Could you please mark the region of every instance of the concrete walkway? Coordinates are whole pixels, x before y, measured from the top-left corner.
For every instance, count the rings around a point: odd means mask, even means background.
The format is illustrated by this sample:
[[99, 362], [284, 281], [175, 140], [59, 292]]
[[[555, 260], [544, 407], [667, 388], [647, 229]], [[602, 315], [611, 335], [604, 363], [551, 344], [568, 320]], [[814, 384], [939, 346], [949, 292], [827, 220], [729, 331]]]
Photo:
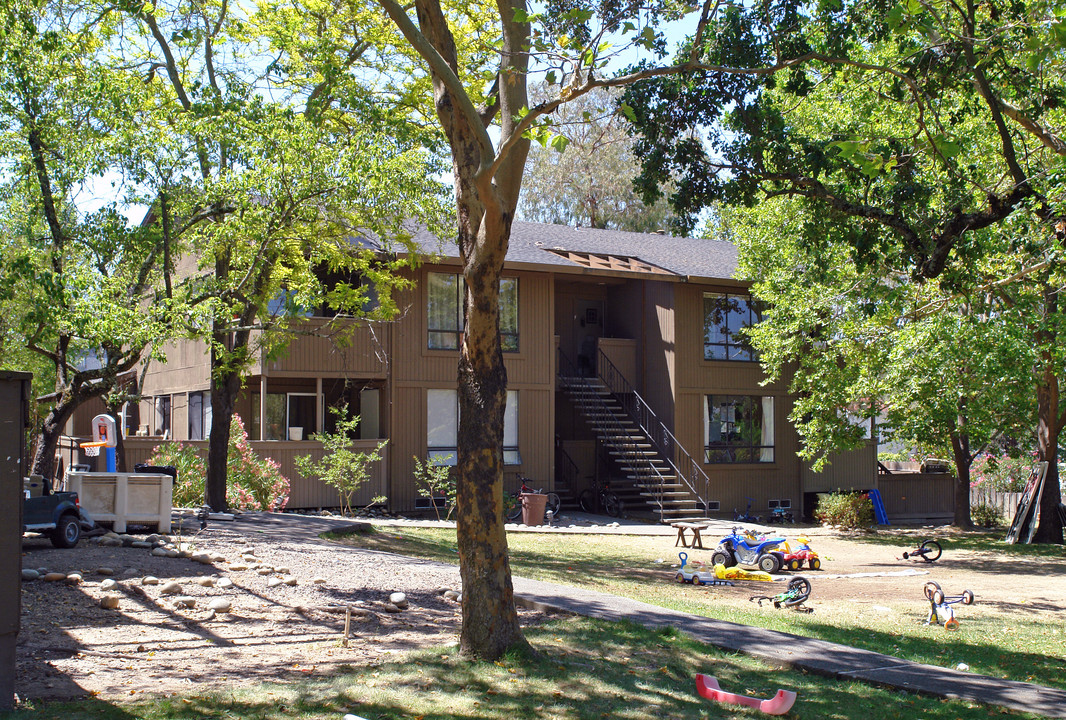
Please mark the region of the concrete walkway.
[[[529, 607], [570, 613], [611, 621], [628, 620], [650, 628], [674, 627], [700, 641], [725, 650], [744, 653], [778, 665], [799, 668], [825, 676], [861, 680], [873, 684], [937, 697], [963, 699], [1051, 718], [1066, 718], [1066, 691], [912, 662], [888, 655], [805, 637], [688, 614], [605, 593], [518, 577], [513, 577], [516, 601]], [[243, 515], [234, 525], [244, 531], [273, 534], [282, 533], [291, 540], [299, 536], [311, 542], [322, 542], [317, 535], [343, 524], [339, 519], [271, 513]], [[651, 525], [640, 531], [637, 523], [624, 526], [633, 534], [675, 535], [676, 531], [667, 526]], [[437, 522], [381, 520], [372, 524], [387, 526], [441, 525]], [[583, 532], [619, 532], [609, 524], [601, 530], [586, 527]]]

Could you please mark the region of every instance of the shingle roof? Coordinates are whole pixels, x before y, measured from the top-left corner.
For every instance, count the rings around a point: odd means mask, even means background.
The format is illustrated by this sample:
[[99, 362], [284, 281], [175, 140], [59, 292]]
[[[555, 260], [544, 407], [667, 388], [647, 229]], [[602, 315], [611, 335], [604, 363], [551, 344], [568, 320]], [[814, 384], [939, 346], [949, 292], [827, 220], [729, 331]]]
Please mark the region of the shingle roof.
[[[678, 275], [716, 279], [732, 279], [737, 265], [736, 246], [723, 241], [613, 230], [607, 230], [515, 221], [513, 227], [506, 262], [552, 266], [559, 268], [579, 268], [583, 266], [552, 251], [558, 250], [621, 258], [635, 258]], [[416, 241], [428, 253], [439, 253], [445, 257], [458, 257], [458, 248], [452, 240], [441, 243], [423, 230], [416, 235]]]

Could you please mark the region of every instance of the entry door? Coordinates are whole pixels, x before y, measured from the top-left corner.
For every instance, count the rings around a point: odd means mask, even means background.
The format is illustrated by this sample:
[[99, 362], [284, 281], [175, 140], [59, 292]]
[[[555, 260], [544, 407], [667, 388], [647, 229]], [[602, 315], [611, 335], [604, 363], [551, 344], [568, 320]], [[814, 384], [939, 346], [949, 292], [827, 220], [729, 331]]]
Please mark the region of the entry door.
[[604, 335], [604, 300], [578, 298], [575, 302], [574, 344], [575, 352], [574, 361], [578, 364], [578, 368], [585, 374], [594, 375], [596, 371], [597, 343], [598, 339]]

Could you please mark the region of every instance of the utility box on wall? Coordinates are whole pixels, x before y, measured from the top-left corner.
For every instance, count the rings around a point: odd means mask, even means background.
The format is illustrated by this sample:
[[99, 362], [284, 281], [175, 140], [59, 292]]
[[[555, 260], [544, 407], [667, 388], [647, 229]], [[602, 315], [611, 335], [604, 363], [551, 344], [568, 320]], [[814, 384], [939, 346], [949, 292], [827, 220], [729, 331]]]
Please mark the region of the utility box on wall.
[[23, 494], [23, 479], [25, 475], [25, 435], [28, 422], [32, 375], [28, 373], [0, 371], [0, 710], [12, 709], [14, 703], [16, 643], [20, 625], [21, 597], [21, 549]]

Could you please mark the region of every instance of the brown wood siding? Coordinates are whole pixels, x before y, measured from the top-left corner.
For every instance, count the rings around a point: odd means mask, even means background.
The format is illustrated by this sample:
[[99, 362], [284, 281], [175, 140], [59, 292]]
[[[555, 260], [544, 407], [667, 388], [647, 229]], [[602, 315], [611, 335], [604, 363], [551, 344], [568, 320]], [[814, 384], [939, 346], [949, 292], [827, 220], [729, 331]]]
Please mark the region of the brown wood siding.
[[637, 340], [613, 338], [601, 338], [598, 343], [599, 349], [619, 373], [635, 388], [637, 380]]
[[[317, 462], [325, 455], [320, 443], [309, 441], [296, 442], [253, 442], [249, 444], [260, 458], [270, 458], [278, 462], [282, 473], [290, 482], [290, 498], [286, 509], [307, 509], [323, 507], [338, 507], [340, 503], [337, 490], [315, 478], [304, 478], [295, 468], [295, 458], [309, 454]], [[387, 445], [381, 452], [382, 460], [372, 465], [370, 479], [353, 496], [352, 505], [362, 506], [369, 504], [374, 496], [387, 495], [387, 481], [390, 449]], [[132, 469], [136, 463], [145, 463], [160, 443], [158, 439], [128, 438], [125, 443], [127, 467]], [[182, 443], [195, 447], [202, 458], [207, 456], [207, 441]], [[371, 451], [377, 444], [373, 441], [354, 441], [354, 446], [361, 451]]]
[[290, 376], [385, 378], [387, 372], [387, 359], [391, 330], [391, 323], [369, 323], [354, 321], [332, 324], [326, 318], [310, 318], [300, 322], [289, 343], [276, 358], [263, 362], [266, 374], [272, 377]]
[[161, 395], [207, 389], [210, 384], [210, 359], [205, 342], [196, 340], [184, 340], [165, 344], [164, 348], [167, 359], [166, 363], [152, 360], [142, 386], [142, 394], [146, 396]]
[[877, 486], [882, 496], [889, 522], [908, 522], [934, 520], [950, 521], [954, 514], [953, 476], [949, 474], [915, 474], [877, 475]]
[[859, 490], [867, 490], [876, 487], [877, 446], [875, 442], [867, 442], [864, 448], [852, 451], [830, 454], [828, 465], [818, 472], [814, 471], [806, 461], [802, 463], [803, 492], [827, 492]]
[[642, 395], [659, 418], [676, 435], [675, 415], [676, 411], [678, 356], [676, 348], [678, 324], [680, 318], [676, 315], [675, 302], [676, 283], [647, 282], [644, 294], [643, 361], [642, 375], [639, 386], [643, 388]]

